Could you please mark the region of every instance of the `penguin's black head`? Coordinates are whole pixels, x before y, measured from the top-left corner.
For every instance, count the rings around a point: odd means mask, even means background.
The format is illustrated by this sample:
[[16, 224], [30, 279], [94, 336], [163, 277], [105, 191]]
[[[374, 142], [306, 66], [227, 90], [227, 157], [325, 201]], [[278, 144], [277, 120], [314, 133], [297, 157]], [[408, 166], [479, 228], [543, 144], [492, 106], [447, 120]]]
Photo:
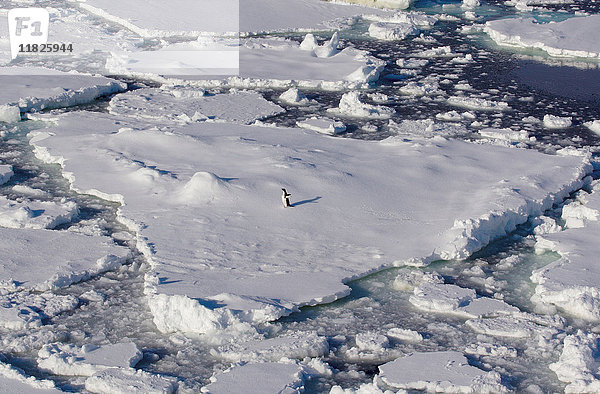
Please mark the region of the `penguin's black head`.
[[284, 188], [282, 188], [282, 191], [286, 192], [286, 189]]

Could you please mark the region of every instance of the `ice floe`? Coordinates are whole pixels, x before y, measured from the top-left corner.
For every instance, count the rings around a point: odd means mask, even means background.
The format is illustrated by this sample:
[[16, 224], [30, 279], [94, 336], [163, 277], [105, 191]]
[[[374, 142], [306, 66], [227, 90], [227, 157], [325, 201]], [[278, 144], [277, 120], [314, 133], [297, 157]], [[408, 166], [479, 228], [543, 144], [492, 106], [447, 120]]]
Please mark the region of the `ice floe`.
[[342, 116], [361, 118], [384, 119], [390, 118], [395, 112], [395, 110], [389, 107], [368, 104], [361, 101], [360, 92], [356, 91], [352, 91], [343, 94], [339, 103], [338, 108], [332, 108], [328, 109], [328, 112]]
[[600, 58], [600, 45], [595, 35], [600, 25], [600, 14], [582, 17], [574, 17], [561, 22], [538, 23], [532, 18], [510, 18], [486, 22], [484, 30], [497, 44], [510, 46], [542, 49], [552, 56], [567, 57], [577, 57]]
[[52, 229], [62, 224], [71, 222], [78, 213], [77, 205], [71, 201], [56, 202], [46, 201], [41, 201], [19, 202], [10, 200], [3, 196], [0, 196], [0, 226], [10, 228], [25, 228]]
[[510, 109], [508, 103], [501, 101], [494, 101], [486, 99], [476, 97], [450, 96], [447, 101], [449, 105], [460, 107], [476, 110], [483, 111], [504, 111]]
[[134, 343], [123, 343], [104, 345], [85, 345], [80, 347], [70, 344], [65, 344], [59, 343], [46, 345], [39, 350], [37, 362], [40, 368], [50, 371], [57, 375], [80, 376], [91, 376], [99, 372], [112, 367], [127, 368], [135, 366], [142, 358], [142, 354]]
[[139, 370], [128, 368], [110, 368], [97, 372], [85, 380], [85, 389], [91, 393], [100, 394], [168, 394], [174, 393], [176, 389], [176, 385], [173, 381], [154, 374]]
[[32, 376], [26, 376], [22, 370], [18, 368], [0, 361], [0, 386], [1, 390], [7, 393], [38, 394], [54, 394], [63, 393], [63, 391], [57, 389], [53, 381], [38, 379]]
[[592, 120], [594, 121], [585, 122], [584, 125], [585, 126], [590, 130], [599, 135], [600, 135], [600, 120]]
[[561, 117], [549, 114], [546, 114], [543, 119], [543, 123], [544, 127], [551, 129], [556, 129], [567, 128], [571, 126], [572, 122], [572, 117]]
[[597, 235], [600, 230], [600, 196], [599, 185], [596, 183], [592, 194], [580, 194], [580, 200], [563, 207], [563, 213], [567, 228], [563, 231], [537, 236], [536, 250], [553, 250], [561, 255], [560, 259], [532, 273], [531, 280], [537, 284], [535, 294], [532, 299], [535, 302], [555, 305], [570, 314], [587, 320], [600, 321], [600, 273], [595, 259], [599, 252]]
[[496, 393], [509, 391], [502, 383], [500, 374], [496, 372], [487, 372], [468, 364], [468, 360], [462, 353], [450, 351], [444, 352], [430, 352], [412, 353], [388, 363], [379, 366], [380, 373], [376, 378], [378, 385], [386, 388], [412, 390], [422, 390], [430, 392]]
[[125, 90], [126, 84], [107, 78], [72, 72], [67, 73], [38, 67], [1, 67], [0, 72], [0, 79], [2, 87], [0, 94], [0, 105], [17, 106], [22, 112], [77, 105], [89, 102], [100, 96], [111, 94]]
[[599, 338], [596, 334], [586, 333], [579, 330], [576, 334], [568, 335], [564, 340], [562, 353], [558, 361], [550, 365], [550, 369], [556, 373], [559, 380], [568, 383], [565, 389], [565, 393], [591, 393], [600, 391], [600, 376], [598, 372], [599, 362], [597, 358], [599, 350]]
[[109, 103], [109, 112], [116, 115], [159, 121], [169, 121], [181, 123], [188, 123], [200, 120], [212, 119], [247, 124], [263, 118], [279, 114], [286, 111], [283, 108], [264, 99], [261, 94], [250, 91], [234, 91], [224, 94], [208, 94], [198, 89], [170, 89], [166, 88], [160, 89], [147, 88], [140, 89], [115, 96]]
[[319, 132], [319, 133], [333, 135], [342, 133], [347, 129], [343, 122], [330, 119], [326, 118], [318, 118], [315, 117], [296, 122], [297, 125], [302, 128]]
[[15, 105], [9, 105], [3, 104], [5, 105], [0, 105], [0, 122], [11, 123], [17, 122], [21, 120], [20, 108]]
[[202, 392], [206, 393], [219, 394], [239, 393], [249, 391], [248, 383], [252, 382], [251, 392], [263, 394], [273, 393], [286, 393], [301, 392], [304, 387], [304, 380], [307, 378], [303, 367], [295, 363], [250, 363], [242, 365], [234, 366], [226, 371], [215, 374], [211, 379], [212, 383], [202, 388]]
[[279, 100], [284, 103], [289, 105], [304, 106], [314, 104], [316, 104], [316, 101], [310, 100], [304, 95], [296, 88], [290, 88], [284, 92], [279, 96]]
[[[430, 140], [409, 139], [399, 136], [378, 142], [337, 139], [295, 129], [201, 122], [159, 130], [140, 121], [128, 127], [127, 122], [112, 115], [80, 112], [51, 117], [59, 125], [31, 135], [36, 155], [44, 161], [60, 163], [74, 189], [120, 202], [119, 219], [136, 232], [138, 247], [153, 266], [146, 279], [146, 292], [155, 323], [161, 331], [213, 333], [226, 329], [247, 330], [243, 322], [261, 322], [276, 319], [303, 306], [332, 301], [349, 293], [343, 282], [389, 265], [424, 264], [438, 258], [463, 258], [545, 210], [583, 184], [582, 178], [592, 169], [586, 156], [548, 156], [534, 151], [473, 144], [437, 138]], [[279, 199], [283, 186], [292, 194], [293, 208], [283, 208]], [[431, 205], [442, 206], [435, 221], [431, 221]], [[91, 121], [98, 125], [94, 134], [86, 127]], [[363, 235], [355, 236], [358, 227]]]
[[14, 175], [13, 168], [11, 165], [0, 164], [0, 185], [4, 184], [9, 181], [12, 176]]
[[511, 141], [529, 141], [529, 133], [524, 130], [515, 130], [508, 128], [501, 129], [489, 128], [485, 128], [478, 131], [479, 134], [484, 137], [495, 139]]
[[115, 245], [110, 238], [101, 236], [88, 236], [65, 231], [38, 230], [32, 229], [10, 229], [0, 228], [1, 239], [0, 248], [3, 258], [3, 269], [0, 278], [0, 287], [9, 290], [31, 289], [41, 291], [63, 287], [88, 278], [99, 273], [117, 268], [126, 262], [130, 255], [129, 249]]

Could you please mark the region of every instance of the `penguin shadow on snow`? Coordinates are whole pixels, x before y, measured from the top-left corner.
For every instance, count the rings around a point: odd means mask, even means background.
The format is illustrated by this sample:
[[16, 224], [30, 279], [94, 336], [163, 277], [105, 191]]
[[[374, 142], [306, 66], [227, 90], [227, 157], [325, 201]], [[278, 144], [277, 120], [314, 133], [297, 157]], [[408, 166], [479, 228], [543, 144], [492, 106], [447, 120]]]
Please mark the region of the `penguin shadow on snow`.
[[311, 203], [315, 203], [323, 197], [320, 196], [318, 196], [311, 199], [308, 199], [300, 201], [293, 203], [291, 203], [291, 207], [295, 207], [306, 204]]

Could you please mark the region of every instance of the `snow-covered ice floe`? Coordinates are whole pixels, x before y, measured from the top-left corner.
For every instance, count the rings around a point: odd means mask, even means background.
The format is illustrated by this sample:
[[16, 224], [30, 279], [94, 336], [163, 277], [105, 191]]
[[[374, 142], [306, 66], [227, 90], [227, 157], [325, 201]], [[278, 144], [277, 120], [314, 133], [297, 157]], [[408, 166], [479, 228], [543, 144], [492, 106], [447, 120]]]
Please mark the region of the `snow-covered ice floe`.
[[319, 132], [319, 133], [333, 135], [342, 133], [347, 129], [343, 122], [330, 119], [326, 118], [322, 118], [312, 117], [314, 118], [306, 119], [301, 121], [297, 121], [297, 125], [302, 128]]
[[542, 49], [550, 55], [560, 57], [575, 57], [600, 58], [600, 42], [597, 38], [597, 33], [600, 28], [600, 14], [582, 17], [574, 17], [561, 22], [538, 23], [532, 18], [509, 18], [486, 22], [484, 30], [497, 44], [518, 47]]
[[0, 92], [0, 104], [18, 108], [21, 112], [71, 106], [89, 102], [100, 96], [112, 94], [125, 90], [126, 84], [108, 78], [72, 72], [67, 73], [38, 67], [0, 67], [0, 84], [2, 88]]
[[[271, 393], [289, 393], [302, 392], [304, 386], [304, 382], [307, 377], [303, 367], [296, 363], [280, 363], [268, 362], [266, 363], [250, 363], [242, 365], [236, 365], [223, 372], [218, 373], [211, 377], [211, 383], [202, 388], [202, 392], [214, 394], [225, 394], [246, 392], [250, 390], [254, 393], [266, 394]], [[252, 387], [247, 386], [252, 381]]]
[[44, 201], [19, 202], [10, 200], [3, 196], [0, 196], [0, 226], [10, 228], [26, 228], [51, 229], [65, 223], [71, 222], [78, 213], [77, 205], [71, 201], [56, 202]]
[[543, 123], [544, 127], [551, 129], [558, 129], [567, 128], [571, 126], [572, 122], [572, 117], [561, 117], [549, 114], [546, 114], [543, 119]]
[[565, 393], [591, 393], [600, 392], [600, 377], [598, 374], [598, 364], [597, 357], [599, 350], [600, 336], [590, 333], [585, 333], [578, 329], [578, 332], [572, 335], [568, 335], [564, 340], [562, 353], [558, 361], [550, 365], [550, 369], [556, 373], [559, 380], [568, 384], [565, 389]]
[[0, 167], [0, 185], [7, 183], [14, 174], [12, 166], [10, 165], [1, 164]]
[[109, 112], [115, 115], [137, 118], [142, 118], [155, 121], [167, 121], [181, 123], [188, 123], [201, 120], [213, 119], [246, 124], [271, 116], [286, 112], [283, 108], [264, 99], [261, 94], [250, 91], [233, 91], [227, 94], [219, 94], [213, 95], [205, 93], [202, 89], [165, 89], [146, 88], [129, 92], [115, 96], [109, 103]]
[[11, 291], [25, 289], [41, 291], [64, 287], [76, 282], [87, 279], [94, 275], [117, 268], [126, 262], [131, 253], [129, 249], [114, 244], [111, 238], [102, 236], [88, 236], [66, 231], [59, 231], [28, 229], [0, 228], [0, 250], [3, 257], [3, 269], [0, 278], [0, 288]]
[[169, 394], [174, 393], [176, 389], [176, 385], [172, 380], [141, 370], [137, 370], [130, 368], [107, 368], [87, 378], [85, 382], [85, 387], [87, 391], [97, 394]]
[[412, 353], [388, 363], [379, 366], [380, 373], [375, 379], [378, 386], [385, 388], [412, 390], [422, 390], [430, 392], [492, 393], [508, 392], [507, 388], [501, 383], [501, 375], [496, 372], [487, 372], [468, 364], [468, 360], [462, 353], [451, 351], [443, 352], [422, 352]]
[[598, 135], [600, 135], [600, 120], [592, 120], [594, 121], [585, 122], [584, 125], [585, 126], [590, 130]]
[[343, 94], [337, 108], [332, 108], [328, 109], [328, 112], [341, 116], [356, 118], [386, 119], [391, 117], [396, 112], [393, 108], [382, 106], [368, 104], [361, 101], [360, 92], [356, 91], [352, 91]]
[[0, 390], [7, 393], [40, 394], [52, 394], [65, 393], [61, 390], [57, 389], [53, 381], [49, 380], [43, 380], [30, 376], [25, 375], [24, 371], [18, 368], [0, 361]]
[[598, 235], [600, 231], [600, 185], [596, 183], [592, 194], [580, 193], [578, 200], [564, 206], [562, 215], [567, 227], [564, 231], [537, 236], [536, 250], [551, 250], [559, 253], [561, 257], [556, 261], [534, 272], [531, 277], [532, 281], [537, 284], [533, 298], [534, 302], [554, 305], [575, 316], [592, 321], [600, 321], [600, 271], [598, 263], [599, 250]]
[[[365, 51], [350, 47], [338, 49], [337, 32], [331, 39], [319, 45], [312, 34], [307, 34], [302, 44], [292, 40], [277, 38], [250, 38], [242, 40], [240, 51], [240, 62], [243, 66], [240, 70], [240, 75], [193, 82], [195, 86], [208, 87], [216, 87], [227, 86], [243, 88], [262, 87], [275, 87], [280, 88], [298, 86], [314, 88], [335, 89], [355, 87], [378, 79], [380, 73], [385, 65], [385, 62], [370, 55]], [[138, 76], [146, 78], [163, 78], [157, 75], [148, 74], [144, 66], [149, 60], [155, 63], [163, 61], [172, 62], [174, 54], [179, 53], [185, 55], [186, 51], [202, 49], [203, 43], [193, 42], [172, 45], [160, 51], [115, 53], [107, 61], [106, 67], [111, 73]]]
[[371, 37], [383, 40], [401, 40], [410, 35], [418, 33], [420, 28], [427, 28], [432, 26], [437, 22], [437, 18], [422, 13], [414, 12], [399, 12], [390, 16], [379, 17], [373, 16], [367, 18], [376, 20], [369, 26], [368, 32]]
[[[332, 138], [304, 130], [203, 122], [158, 129], [140, 120], [132, 123], [109, 114], [78, 112], [51, 117], [57, 125], [29, 135], [37, 156], [46, 162], [59, 163], [74, 189], [122, 203], [118, 218], [137, 234], [137, 245], [153, 267], [146, 277], [146, 292], [155, 323], [161, 331], [216, 333], [228, 328], [239, 334], [250, 329], [249, 324], [277, 319], [303, 306], [333, 301], [350, 291], [343, 283], [391, 265], [421, 265], [437, 259], [465, 258], [495, 238], [506, 234], [531, 216], [539, 215], [583, 185], [583, 179], [591, 170], [588, 157], [546, 155], [534, 151], [475, 144], [442, 138], [414, 139], [399, 136], [376, 142]], [[292, 194], [292, 208], [283, 208], [280, 199], [282, 186]], [[88, 124], [97, 125], [91, 133]]]
[[477, 97], [450, 96], [447, 101], [449, 105], [466, 108], [474, 110], [487, 111], [502, 111], [509, 110], [510, 106], [505, 102], [499, 101], [495, 101]]

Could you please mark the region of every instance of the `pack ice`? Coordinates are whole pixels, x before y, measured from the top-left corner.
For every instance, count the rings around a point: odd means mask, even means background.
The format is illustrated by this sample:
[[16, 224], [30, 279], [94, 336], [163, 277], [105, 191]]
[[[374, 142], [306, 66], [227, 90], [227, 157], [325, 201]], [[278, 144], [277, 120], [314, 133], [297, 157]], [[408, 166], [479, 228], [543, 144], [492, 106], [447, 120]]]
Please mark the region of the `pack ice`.
[[484, 30], [497, 44], [511, 46], [529, 48], [540, 48], [552, 56], [565, 57], [577, 57], [600, 58], [600, 43], [597, 37], [597, 32], [600, 27], [600, 14], [582, 17], [574, 17], [561, 22], [538, 23], [532, 18], [510, 18], [486, 22]]
[[[423, 264], [436, 259], [463, 258], [561, 200], [583, 184], [582, 178], [592, 169], [586, 156], [549, 156], [534, 151], [473, 144], [436, 137], [431, 139], [395, 137], [379, 142], [335, 138], [304, 130], [204, 122], [159, 129], [141, 120], [133, 121], [107, 114], [79, 112], [52, 117], [57, 125], [30, 136], [37, 156], [47, 162], [60, 163], [74, 189], [120, 202], [119, 219], [137, 233], [138, 246], [153, 267], [146, 279], [146, 292], [156, 326], [162, 331], [213, 333], [226, 329], [239, 333], [249, 329], [248, 324], [278, 319], [302, 306], [332, 301], [349, 293], [344, 282], [392, 265]], [[292, 208], [283, 208], [280, 200], [282, 186], [292, 194]], [[87, 126], [91, 123], [97, 125], [92, 133]]]

